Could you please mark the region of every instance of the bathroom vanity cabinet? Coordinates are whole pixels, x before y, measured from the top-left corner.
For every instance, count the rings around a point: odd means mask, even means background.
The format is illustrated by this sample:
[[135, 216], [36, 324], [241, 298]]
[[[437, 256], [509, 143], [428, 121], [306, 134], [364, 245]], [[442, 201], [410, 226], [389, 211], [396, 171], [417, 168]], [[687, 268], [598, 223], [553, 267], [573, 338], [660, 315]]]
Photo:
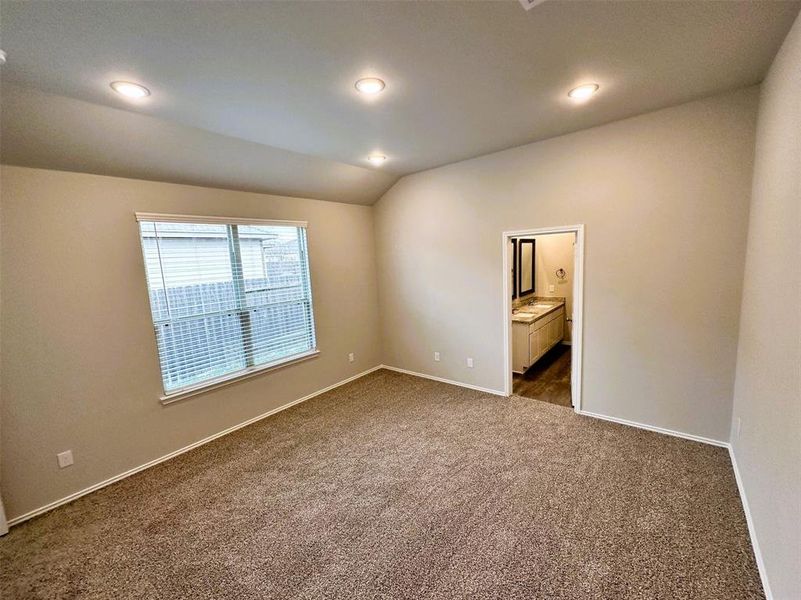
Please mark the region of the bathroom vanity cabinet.
[[529, 368], [550, 349], [564, 338], [565, 316], [564, 304], [540, 316], [515, 315], [512, 323], [513, 369], [514, 373], [523, 373]]

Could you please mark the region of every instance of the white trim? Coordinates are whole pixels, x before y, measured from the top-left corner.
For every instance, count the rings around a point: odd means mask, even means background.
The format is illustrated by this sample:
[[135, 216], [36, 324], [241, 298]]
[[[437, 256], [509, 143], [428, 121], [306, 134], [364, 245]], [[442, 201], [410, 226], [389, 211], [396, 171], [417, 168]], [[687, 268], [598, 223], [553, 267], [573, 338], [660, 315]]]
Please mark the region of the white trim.
[[580, 410], [580, 415], [612, 422], [689, 440], [724, 448], [728, 451], [747, 525], [750, 540], [766, 600], [773, 600], [773, 595], [768, 580], [766, 568], [759, 544], [743, 481], [739, 469], [734, 448], [731, 443], [695, 435], [618, 418]]
[[319, 356], [320, 350], [315, 349], [293, 356], [229, 374], [191, 386], [179, 389], [161, 396], [160, 401], [164, 406], [187, 398], [205, 393], [250, 377], [299, 363]]
[[382, 368], [384, 365], [379, 365], [321, 389], [301, 398], [289, 402], [283, 405], [214, 434], [160, 457], [95, 484], [7, 521], [9, 526], [14, 526], [95, 491], [182, 454], [263, 419], [343, 385], [355, 380]]
[[577, 411], [580, 415], [612, 422], [624, 425], [681, 438], [711, 445], [727, 448], [729, 447], [728, 442], [717, 440], [696, 435], [654, 426], [625, 419], [605, 415], [582, 410], [583, 411]]
[[758, 541], [752, 515], [750, 510], [744, 485], [738, 466], [733, 445], [728, 444], [729, 453], [733, 470], [745, 516], [752, 547], [757, 565], [766, 600], [773, 600], [773, 595], [771, 591], [763, 558]]
[[[281, 406], [153, 460], [31, 511], [8, 521], [8, 526], [12, 527], [39, 515], [175, 457], [284, 410], [381, 369], [385, 369], [427, 379], [502, 396], [508, 395], [500, 391], [473, 385], [381, 364]], [[659, 433], [726, 448], [728, 449], [740, 497], [747, 523], [748, 531], [766, 599], [773, 600], [763, 560], [743, 483], [737, 463], [733, 447], [729, 443], [694, 435], [581, 410], [580, 415], [617, 423]]]
[[427, 374], [412, 371], [388, 365], [382, 365], [382, 368], [393, 371], [419, 377], [440, 382], [483, 392], [504, 397], [508, 395], [501, 391], [478, 386]]
[[565, 233], [576, 232], [584, 228], [584, 224], [574, 224], [576, 225], [546, 227], [530, 229], [505, 231], [503, 235], [507, 237], [521, 237], [537, 235], [542, 235], [556, 233]]
[[9, 525], [6, 519], [2, 499], [0, 496], [0, 536], [7, 534], [9, 530]]
[[190, 223], [214, 224], [285, 226], [300, 227], [304, 228], [308, 226], [307, 221], [275, 220], [235, 217], [206, 216], [196, 215], [166, 214], [134, 212], [136, 220], [140, 222], [167, 222]]
[[580, 414], [582, 399], [583, 348], [583, 325], [584, 253], [584, 224], [577, 224], [570, 226], [550, 227], [502, 232], [503, 291], [502, 295], [503, 317], [503, 341], [504, 395], [510, 396], [513, 388], [512, 381], [511, 290], [510, 269], [507, 245], [510, 237], [531, 236], [560, 233], [576, 233], [574, 256], [575, 270], [573, 284], [573, 304], [571, 340], [571, 397], [575, 412]]
[[[580, 415], [607, 421], [688, 440], [728, 449], [732, 465], [748, 527], [749, 535], [756, 560], [766, 600], [774, 600], [768, 582], [764, 563], [757, 539], [754, 526], [742, 481], [736, 461], [733, 448], [728, 442], [645, 424], [633, 421], [586, 411], [575, 411]], [[508, 396], [500, 391], [481, 387], [387, 365], [380, 366], [385, 369], [440, 382], [476, 390], [500, 396]]]

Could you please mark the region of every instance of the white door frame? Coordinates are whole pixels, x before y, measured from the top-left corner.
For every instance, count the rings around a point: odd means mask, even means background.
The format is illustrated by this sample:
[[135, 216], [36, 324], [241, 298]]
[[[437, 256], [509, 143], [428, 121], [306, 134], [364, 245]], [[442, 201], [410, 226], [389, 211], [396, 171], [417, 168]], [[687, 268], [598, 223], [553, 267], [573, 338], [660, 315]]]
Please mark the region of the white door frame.
[[502, 235], [503, 277], [503, 292], [502, 297], [503, 307], [504, 379], [504, 392], [507, 397], [512, 394], [512, 373], [511, 296], [512, 290], [508, 250], [509, 238], [561, 233], [576, 233], [574, 260], [573, 304], [571, 347], [571, 395], [575, 412], [581, 413], [582, 388], [583, 322], [584, 253], [584, 224], [569, 226], [540, 228], [515, 231], [505, 231]]

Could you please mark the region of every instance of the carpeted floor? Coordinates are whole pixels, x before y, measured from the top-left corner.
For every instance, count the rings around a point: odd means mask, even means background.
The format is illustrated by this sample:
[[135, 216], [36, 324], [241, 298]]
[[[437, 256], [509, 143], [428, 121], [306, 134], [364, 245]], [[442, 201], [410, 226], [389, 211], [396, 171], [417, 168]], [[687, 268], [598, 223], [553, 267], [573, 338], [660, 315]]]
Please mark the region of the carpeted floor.
[[763, 597], [728, 454], [719, 448], [575, 415], [570, 409], [518, 397], [507, 399], [383, 370], [374, 373], [16, 527], [0, 541], [1, 598], [89, 598], [506, 599], [746, 599]]

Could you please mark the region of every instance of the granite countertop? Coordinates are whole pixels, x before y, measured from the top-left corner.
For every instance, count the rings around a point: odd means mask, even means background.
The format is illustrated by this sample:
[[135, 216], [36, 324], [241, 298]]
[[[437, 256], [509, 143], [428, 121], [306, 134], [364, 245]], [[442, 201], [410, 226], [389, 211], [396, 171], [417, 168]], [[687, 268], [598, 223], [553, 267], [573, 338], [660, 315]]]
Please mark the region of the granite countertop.
[[546, 302], [550, 303], [553, 302], [553, 306], [539, 310], [535, 313], [523, 312], [519, 312], [512, 315], [512, 321], [520, 323], [529, 324], [557, 310], [561, 307], [565, 306], [565, 302], [560, 300], [556, 300], [552, 301], [542, 301], [535, 303]]

